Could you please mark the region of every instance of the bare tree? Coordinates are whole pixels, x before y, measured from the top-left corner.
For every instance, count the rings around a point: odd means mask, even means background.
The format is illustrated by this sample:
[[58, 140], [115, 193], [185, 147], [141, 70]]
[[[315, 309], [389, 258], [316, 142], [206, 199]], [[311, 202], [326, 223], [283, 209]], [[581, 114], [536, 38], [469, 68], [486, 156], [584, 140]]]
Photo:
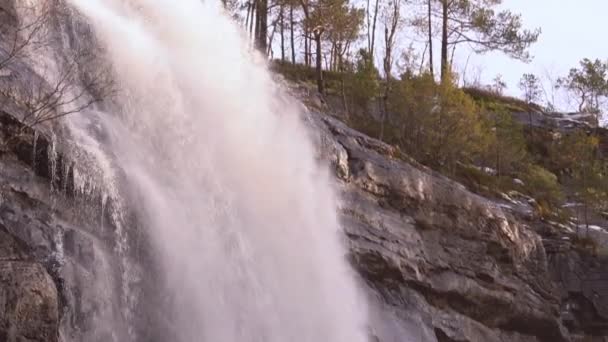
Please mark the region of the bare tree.
[[383, 60], [383, 66], [386, 80], [385, 81], [385, 87], [382, 99], [382, 113], [380, 135], [379, 139], [382, 140], [384, 136], [385, 122], [387, 118], [388, 102], [391, 84], [391, 77], [393, 61], [393, 50], [395, 43], [397, 30], [400, 19], [400, 4], [401, 0], [392, 0], [386, 7], [384, 17], [384, 34], [385, 52]]
[[28, 58], [38, 50], [46, 45], [48, 40], [48, 32], [46, 29], [51, 19], [52, 11], [56, 4], [50, 1], [39, 7], [25, 3], [19, 3], [13, 10], [2, 9], [2, 25], [0, 29], [0, 69], [4, 69], [15, 60]]
[[0, 83], [0, 94], [5, 106], [9, 103], [21, 114], [19, 118], [25, 127], [31, 127], [72, 114], [77, 113], [110, 96], [113, 92], [113, 83], [107, 71], [99, 69], [94, 73], [84, 73], [85, 66], [93, 63], [94, 54], [78, 50], [67, 53], [63, 62], [54, 73], [39, 72], [40, 76], [27, 67], [27, 61], [36, 57], [46, 49], [51, 47], [52, 38], [49, 29], [53, 19], [58, 16], [59, 7], [57, 1], [47, 1], [44, 6], [30, 7], [23, 3], [15, 11], [14, 21], [0, 32], [0, 44], [3, 48], [0, 61], [0, 71], [6, 70], [8, 74]]
[[295, 4], [291, 3], [289, 4], [290, 8], [289, 14], [290, 16], [290, 44], [291, 54], [292, 64], [296, 64], [295, 40], [294, 33], [294, 17], [293, 13], [294, 9], [294, 5]]
[[428, 28], [428, 39], [429, 61], [429, 68], [431, 76], [434, 78], [434, 74], [433, 51], [433, 40], [432, 17], [432, 0], [427, 0]]
[[61, 71], [57, 78], [51, 82], [41, 78], [37, 78], [30, 83], [27, 90], [17, 89], [23, 85], [5, 86], [0, 89], [0, 93], [5, 101], [11, 101], [24, 113], [20, 119], [25, 126], [31, 127], [72, 114], [78, 113], [110, 96], [114, 91], [113, 83], [106, 73], [101, 71], [83, 78], [80, 72], [82, 66], [88, 61], [93, 60], [93, 56], [81, 53], [71, 56], [69, 62]]
[[377, 23], [378, 14], [379, 10], [379, 0], [375, 0], [374, 11], [372, 16], [370, 12], [370, 4], [369, 0], [367, 2], [367, 8], [366, 12], [367, 20], [367, 31], [368, 47], [368, 51], [370, 55], [372, 61], [374, 61], [375, 41], [375, 35]]
[[281, 60], [284, 62], [286, 58], [285, 49], [285, 37], [284, 30], [285, 26], [284, 17], [284, 5], [282, 2], [280, 5], [279, 21], [280, 29], [280, 38], [281, 56]]

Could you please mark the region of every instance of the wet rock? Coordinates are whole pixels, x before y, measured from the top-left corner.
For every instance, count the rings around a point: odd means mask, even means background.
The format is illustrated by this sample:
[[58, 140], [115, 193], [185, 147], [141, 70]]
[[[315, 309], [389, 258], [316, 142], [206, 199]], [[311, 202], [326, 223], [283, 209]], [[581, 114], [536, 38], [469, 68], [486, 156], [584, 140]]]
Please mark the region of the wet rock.
[[0, 341], [13, 342], [27, 341], [32, 342], [51, 342], [58, 341], [59, 312], [58, 296], [55, 284], [45, 268], [41, 264], [31, 260], [23, 243], [10, 235], [4, 226], [0, 225]]

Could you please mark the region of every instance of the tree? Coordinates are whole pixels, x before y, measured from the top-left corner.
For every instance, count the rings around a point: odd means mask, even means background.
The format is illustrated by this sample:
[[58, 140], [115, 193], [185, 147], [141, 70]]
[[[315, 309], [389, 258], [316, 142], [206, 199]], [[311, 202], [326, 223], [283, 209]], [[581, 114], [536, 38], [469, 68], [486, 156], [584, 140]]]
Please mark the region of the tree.
[[256, 9], [256, 25], [255, 38], [256, 46], [263, 54], [267, 55], [268, 43], [267, 41], [268, 37], [268, 0], [256, 0], [257, 4]]
[[562, 173], [564, 177], [570, 179], [575, 190], [574, 196], [579, 202], [583, 204], [583, 211], [582, 215], [585, 223], [588, 227], [589, 208], [594, 206], [596, 201], [602, 202], [606, 200], [599, 197], [602, 191], [598, 191], [601, 187], [603, 175], [599, 168], [600, 164], [598, 159], [595, 157], [599, 142], [599, 138], [589, 135], [581, 130], [577, 130], [555, 141], [550, 150], [550, 159], [554, 168]]
[[407, 153], [424, 164], [453, 173], [458, 163], [468, 164], [481, 155], [489, 134], [487, 122], [472, 99], [461, 90], [455, 87], [451, 81], [437, 85], [427, 71], [421, 75], [404, 74], [400, 80], [395, 82], [394, 90], [389, 94], [389, 101], [391, 109], [395, 114], [395, 119], [392, 125], [388, 126], [384, 141], [395, 142]]
[[359, 33], [363, 24], [364, 14], [363, 10], [352, 6], [348, 6], [347, 2], [343, 2], [341, 6], [337, 7], [332, 19], [329, 23], [327, 35], [328, 39], [331, 44], [331, 58], [330, 68], [340, 72], [341, 76], [340, 80], [342, 97], [342, 101], [345, 112], [348, 112], [348, 108], [346, 96], [345, 74], [346, 66], [345, 56], [351, 48], [351, 44], [359, 37]]
[[448, 52], [450, 47], [455, 48], [458, 44], [467, 43], [478, 53], [490, 51], [501, 51], [514, 58], [527, 61], [530, 57], [527, 51], [530, 45], [537, 41], [540, 34], [540, 28], [532, 31], [523, 28], [521, 16], [506, 10], [496, 12], [495, 8], [502, 3], [502, 0], [438, 0], [440, 7], [440, 16], [442, 24], [441, 53], [441, 66], [442, 78], [447, 74], [450, 68]]
[[428, 26], [428, 39], [429, 61], [429, 68], [430, 74], [434, 79], [434, 71], [433, 48], [433, 40], [432, 17], [432, 0], [427, 0], [427, 10], [428, 18], [427, 22]]
[[[317, 81], [317, 86], [319, 93], [324, 94], [324, 89], [323, 72], [322, 63], [323, 59], [322, 42], [324, 38], [333, 36], [340, 43], [353, 40], [353, 29], [359, 29], [359, 12], [349, 7], [347, 0], [299, 0], [304, 14], [304, 31], [312, 34], [312, 40], [314, 40], [316, 49], [316, 61], [315, 65]], [[345, 53], [344, 46], [340, 46], [341, 54]], [[353, 22], [346, 22], [352, 20]]]
[[[48, 32], [45, 28], [49, 23], [52, 17], [56, 4], [50, 1], [39, 7], [25, 3], [20, 2], [12, 11], [2, 10], [3, 17], [2, 20], [9, 22], [5, 25], [2, 25], [0, 32], [2, 47], [0, 54], [0, 69], [4, 69], [16, 60], [29, 58], [37, 52], [38, 50], [47, 46], [49, 41]], [[24, 14], [17, 16], [19, 12]]]
[[285, 36], [284, 32], [285, 28], [285, 22], [284, 18], [285, 14], [284, 4], [282, 2], [280, 5], [279, 23], [280, 27], [280, 39], [281, 57], [281, 61], [286, 61], [285, 44]]
[[549, 217], [563, 202], [563, 195], [561, 187], [555, 174], [544, 168], [531, 163], [522, 175], [528, 191], [533, 194], [537, 204], [537, 209], [541, 217]]
[[538, 100], [541, 95], [541, 91], [540, 80], [536, 75], [532, 74], [523, 74], [519, 82], [519, 88], [522, 90], [524, 99], [526, 103], [531, 104]]
[[391, 0], [387, 5], [383, 12], [385, 50], [383, 61], [383, 66], [385, 77], [385, 86], [381, 111], [381, 126], [379, 140], [383, 139], [385, 123], [387, 119], [388, 103], [389, 94], [392, 82], [391, 78], [393, 59], [393, 52], [397, 30], [400, 20], [400, 6], [401, 0]]
[[355, 67], [355, 72], [349, 75], [349, 93], [355, 105], [362, 109], [366, 110], [369, 103], [378, 93], [379, 89], [379, 73], [371, 60], [371, 57], [366, 49], [359, 49]]
[[290, 32], [290, 45], [292, 64], [296, 64], [295, 40], [294, 33], [294, 6], [291, 2], [289, 5], [289, 12]]
[[367, 22], [367, 30], [368, 50], [371, 60], [374, 61], [375, 51], [375, 36], [376, 30], [377, 20], [379, 9], [379, 0], [375, 0], [375, 3], [373, 11], [373, 15], [371, 14], [370, 9], [370, 0], [367, 0], [367, 8], [366, 12]]
[[597, 126], [599, 126], [603, 102], [608, 95], [608, 64], [598, 59], [592, 61], [586, 58], [580, 62], [579, 68], [572, 68], [567, 76], [558, 80], [558, 84], [574, 94], [578, 97], [578, 108], [579, 112], [593, 114]]
[[[523, 75], [519, 82], [519, 88], [522, 90], [524, 99], [529, 106], [539, 99], [542, 93], [540, 81], [536, 75], [532, 74], [523, 74]], [[532, 113], [529, 109], [529, 126], [532, 127]]]
[[407, 153], [418, 161], [425, 163], [429, 157], [429, 136], [434, 118], [433, 114], [437, 108], [437, 86], [432, 77], [428, 72], [418, 76], [414, 76], [411, 70], [406, 70], [389, 95], [389, 101], [391, 110], [395, 115], [394, 122], [387, 128], [389, 139], [393, 137], [394, 141], [389, 141], [397, 144]]
[[504, 91], [507, 87], [507, 85], [503, 78], [504, 77], [500, 74], [499, 74], [495, 76], [496, 77], [492, 80], [493, 82], [491, 86], [490, 84], [490, 89], [494, 94], [498, 95], [502, 95]]
[[363, 23], [364, 14], [363, 10], [352, 6], [348, 6], [347, 2], [343, 2], [340, 6], [336, 7], [331, 19], [328, 24], [327, 37], [332, 46], [331, 69], [339, 71], [343, 71], [344, 58], [351, 46], [357, 39]]
[[13, 67], [34, 56], [35, 51], [49, 47], [53, 38], [49, 36], [47, 27], [52, 19], [61, 15], [58, 11], [62, 8], [57, 1], [47, 1], [40, 8], [19, 3], [18, 11], [26, 14], [20, 16], [11, 27], [0, 32], [0, 42], [9, 47], [0, 52], [0, 70], [8, 70], [11, 75], [0, 82], [0, 97], [6, 107], [10, 102], [21, 115], [19, 119], [26, 126], [31, 127], [75, 113], [79, 112], [110, 96], [113, 92], [113, 82], [108, 76], [109, 72], [100, 68], [94, 73], [81, 73], [85, 66], [94, 62], [95, 57], [93, 53], [76, 49], [66, 54], [63, 63], [59, 66], [57, 76], [44, 78], [12, 72]]
[[489, 135], [489, 144], [486, 150], [487, 155], [485, 157], [490, 161], [489, 165], [494, 165], [497, 177], [501, 176], [519, 169], [524, 164], [527, 157], [526, 142], [521, 125], [514, 120], [511, 114], [505, 111], [499, 111], [493, 110], [488, 113], [489, 122], [492, 126], [490, 130], [494, 133]]

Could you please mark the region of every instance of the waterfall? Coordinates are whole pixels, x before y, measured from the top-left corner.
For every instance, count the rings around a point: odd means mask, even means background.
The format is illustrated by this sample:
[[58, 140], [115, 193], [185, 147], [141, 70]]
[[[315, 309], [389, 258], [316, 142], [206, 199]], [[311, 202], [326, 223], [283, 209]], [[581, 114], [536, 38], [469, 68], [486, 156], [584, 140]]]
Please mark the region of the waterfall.
[[[208, 341], [213, 342], [367, 342], [366, 307], [347, 262], [337, 215], [337, 202], [328, 173], [315, 159], [315, 150], [294, 102], [275, 86], [260, 56], [252, 52], [238, 27], [213, 3], [194, 0], [70, 0], [71, 4], [88, 19], [104, 48], [114, 73], [119, 91], [116, 109], [91, 111], [105, 132], [104, 150], [121, 171], [120, 186], [112, 169], [104, 177], [123, 198], [114, 210], [127, 206], [136, 212], [161, 270], [166, 307], [159, 307], [173, 328], [176, 342]], [[125, 237], [119, 239], [117, 252], [126, 254], [129, 244]], [[137, 339], [131, 332], [125, 337], [114, 337], [120, 342]], [[141, 314], [131, 307], [125, 317]], [[128, 292], [134, 285], [127, 283], [121, 290]], [[131, 272], [127, 264], [120, 266], [123, 272]]]

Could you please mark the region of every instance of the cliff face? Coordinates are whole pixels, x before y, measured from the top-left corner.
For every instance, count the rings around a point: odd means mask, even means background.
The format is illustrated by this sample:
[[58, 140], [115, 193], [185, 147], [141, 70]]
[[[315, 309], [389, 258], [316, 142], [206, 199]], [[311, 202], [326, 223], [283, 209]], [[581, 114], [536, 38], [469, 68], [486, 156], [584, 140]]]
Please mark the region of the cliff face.
[[560, 320], [558, 285], [551, 281], [546, 254], [541, 237], [496, 204], [469, 192], [461, 186], [427, 169], [396, 159], [390, 147], [351, 130], [335, 120], [323, 118], [329, 148], [328, 153], [338, 172], [344, 200], [343, 211], [345, 229], [350, 240], [353, 262], [366, 282], [399, 317], [405, 316], [427, 341], [567, 341], [569, 337]]
[[[340, 122], [324, 115], [310, 114], [306, 118], [317, 135], [320, 157], [327, 161], [335, 172], [338, 188], [342, 196], [341, 210], [351, 261], [370, 297], [371, 333], [380, 341], [568, 341], [605, 334], [607, 312], [605, 271], [608, 265], [603, 259], [580, 252], [554, 233], [539, 234], [534, 222], [524, 222], [494, 202], [471, 193], [462, 186], [430, 170], [399, 158], [391, 147], [348, 128]], [[73, 193], [73, 174], [68, 173], [60, 179], [50, 176], [57, 173], [57, 163], [47, 159], [49, 143], [42, 134], [37, 140], [35, 149], [33, 132], [25, 130], [16, 141], [4, 145], [0, 158], [2, 200], [0, 204], [0, 298], [4, 303], [0, 331], [10, 341], [19, 341], [18, 335], [33, 341], [55, 341], [61, 329], [65, 341], [74, 340], [81, 332], [96, 328], [94, 318], [112, 311], [94, 283], [89, 283], [104, 264], [111, 263], [111, 244], [104, 235], [80, 220], [84, 208]], [[19, 123], [3, 112], [0, 130], [3, 143], [20, 131]], [[71, 208], [75, 205], [80, 208], [78, 216]], [[111, 332], [98, 331], [99, 338]]]

